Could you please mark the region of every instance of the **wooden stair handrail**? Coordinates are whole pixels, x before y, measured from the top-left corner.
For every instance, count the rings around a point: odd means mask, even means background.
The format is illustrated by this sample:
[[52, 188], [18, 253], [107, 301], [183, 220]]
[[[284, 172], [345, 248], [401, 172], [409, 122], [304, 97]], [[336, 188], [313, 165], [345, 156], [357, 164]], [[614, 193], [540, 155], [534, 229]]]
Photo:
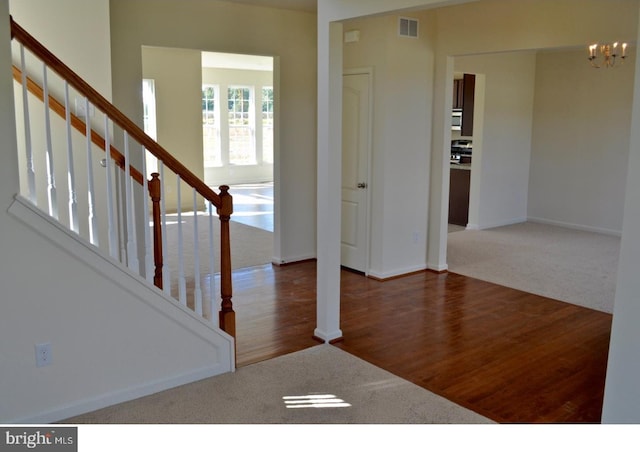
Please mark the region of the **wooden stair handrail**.
[[[51, 109], [63, 119], [66, 119], [66, 107], [55, 98], [49, 94], [49, 105]], [[27, 89], [41, 101], [44, 101], [44, 91], [42, 87], [27, 76]], [[86, 136], [86, 123], [74, 114], [70, 112], [70, 117], [71, 125], [78, 131]], [[112, 145], [110, 145], [111, 156], [117, 166], [124, 170], [125, 168], [125, 157]], [[104, 138], [95, 130], [91, 129], [91, 141], [105, 152], [106, 143]], [[130, 173], [133, 179], [141, 185], [143, 184], [143, 176], [136, 168], [130, 165]], [[13, 68], [13, 77], [18, 83], [22, 84], [22, 71], [14, 65]]]
[[18, 24], [10, 16], [11, 34], [12, 39], [16, 39], [44, 62], [49, 67], [64, 79], [95, 106], [110, 117], [112, 121], [126, 131], [152, 154], [159, 159], [170, 169], [205, 198], [219, 209], [224, 208], [220, 196], [216, 193], [160, 145], [145, 133], [142, 129], [86, 82], [45, 47]]
[[[216, 193], [112, 104], [21, 27], [10, 16], [11, 39], [15, 39], [28, 49], [77, 91], [146, 149], [215, 207], [221, 222], [221, 292], [222, 300], [219, 321], [220, 328], [235, 338], [236, 332], [232, 299], [232, 277], [229, 225], [230, 217], [233, 212], [233, 201], [226, 185], [220, 186], [220, 196]], [[149, 185], [153, 209], [154, 261], [155, 265], [154, 284], [162, 290], [162, 235], [160, 217], [160, 182], [158, 173], [153, 173]], [[66, 108], [52, 96], [48, 96], [49, 107], [66, 120]], [[44, 102], [44, 90], [35, 82], [27, 77], [27, 89]], [[128, 163], [124, 157], [117, 149], [110, 145], [109, 152], [118, 166], [125, 169]], [[86, 123], [69, 111], [71, 125], [86, 136]], [[104, 138], [91, 128], [91, 141], [106, 152], [106, 143]], [[144, 176], [129, 164], [130, 173], [133, 179], [142, 184]], [[13, 77], [22, 84], [22, 72], [14, 66]]]

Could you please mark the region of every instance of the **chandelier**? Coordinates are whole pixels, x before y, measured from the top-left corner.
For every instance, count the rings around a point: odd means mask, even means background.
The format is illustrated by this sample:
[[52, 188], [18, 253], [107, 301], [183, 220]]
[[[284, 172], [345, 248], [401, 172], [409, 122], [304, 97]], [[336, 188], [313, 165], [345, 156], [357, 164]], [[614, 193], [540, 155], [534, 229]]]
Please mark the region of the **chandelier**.
[[603, 67], [607, 68], [612, 67], [616, 64], [616, 58], [620, 57], [619, 64], [623, 64], [626, 57], [626, 53], [627, 43], [622, 43], [620, 46], [620, 54], [618, 54], [618, 49], [619, 43], [617, 42], [611, 44], [593, 44], [588, 47], [589, 55], [588, 59], [593, 67], [598, 68]]

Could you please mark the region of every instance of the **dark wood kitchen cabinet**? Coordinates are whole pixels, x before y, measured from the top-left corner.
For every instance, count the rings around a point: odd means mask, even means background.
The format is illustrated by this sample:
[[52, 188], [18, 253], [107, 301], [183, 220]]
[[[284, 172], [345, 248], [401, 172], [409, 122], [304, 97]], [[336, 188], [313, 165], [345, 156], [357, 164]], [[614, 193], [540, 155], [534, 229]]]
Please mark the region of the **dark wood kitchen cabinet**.
[[464, 74], [462, 79], [454, 79], [453, 105], [453, 109], [462, 109], [462, 121], [461, 136], [473, 136], [473, 117], [474, 109], [475, 87], [475, 74]]
[[463, 109], [463, 79], [454, 79], [453, 96], [453, 102], [452, 109]]
[[467, 227], [466, 226], [468, 222], [470, 183], [470, 177], [471, 171], [467, 169], [463, 169], [451, 168], [450, 173], [449, 213], [448, 223]]

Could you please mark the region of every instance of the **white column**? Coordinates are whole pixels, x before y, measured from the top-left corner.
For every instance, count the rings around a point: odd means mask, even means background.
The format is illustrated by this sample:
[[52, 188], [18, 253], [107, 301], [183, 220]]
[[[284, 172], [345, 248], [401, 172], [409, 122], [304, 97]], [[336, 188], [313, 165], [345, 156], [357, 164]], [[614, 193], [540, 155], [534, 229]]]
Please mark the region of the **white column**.
[[451, 136], [450, 116], [453, 92], [453, 72], [454, 58], [438, 54], [436, 58], [436, 69], [434, 87], [434, 100], [433, 131], [431, 159], [431, 164], [427, 244], [427, 264], [429, 269], [440, 271], [447, 269], [446, 255], [447, 251], [448, 215], [448, 206], [450, 170], [449, 160]]
[[342, 25], [338, 23], [323, 23], [319, 20], [318, 39], [318, 139], [317, 196], [318, 200], [317, 223], [317, 326], [313, 334], [318, 338], [328, 341], [342, 337], [340, 326], [340, 251], [341, 229], [341, 153], [342, 99]]

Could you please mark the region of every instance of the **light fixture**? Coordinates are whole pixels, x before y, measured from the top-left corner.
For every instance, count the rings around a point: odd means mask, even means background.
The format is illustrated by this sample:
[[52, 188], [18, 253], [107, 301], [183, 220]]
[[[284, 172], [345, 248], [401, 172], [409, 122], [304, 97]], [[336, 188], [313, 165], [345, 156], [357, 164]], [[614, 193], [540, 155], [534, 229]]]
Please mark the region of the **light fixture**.
[[620, 58], [620, 64], [623, 64], [626, 57], [626, 53], [627, 43], [623, 43], [620, 45], [621, 53], [618, 55], [618, 49], [619, 43], [617, 42], [611, 44], [593, 44], [588, 47], [589, 55], [588, 59], [593, 67], [598, 68], [603, 67], [607, 68], [612, 67], [616, 64], [616, 58]]

